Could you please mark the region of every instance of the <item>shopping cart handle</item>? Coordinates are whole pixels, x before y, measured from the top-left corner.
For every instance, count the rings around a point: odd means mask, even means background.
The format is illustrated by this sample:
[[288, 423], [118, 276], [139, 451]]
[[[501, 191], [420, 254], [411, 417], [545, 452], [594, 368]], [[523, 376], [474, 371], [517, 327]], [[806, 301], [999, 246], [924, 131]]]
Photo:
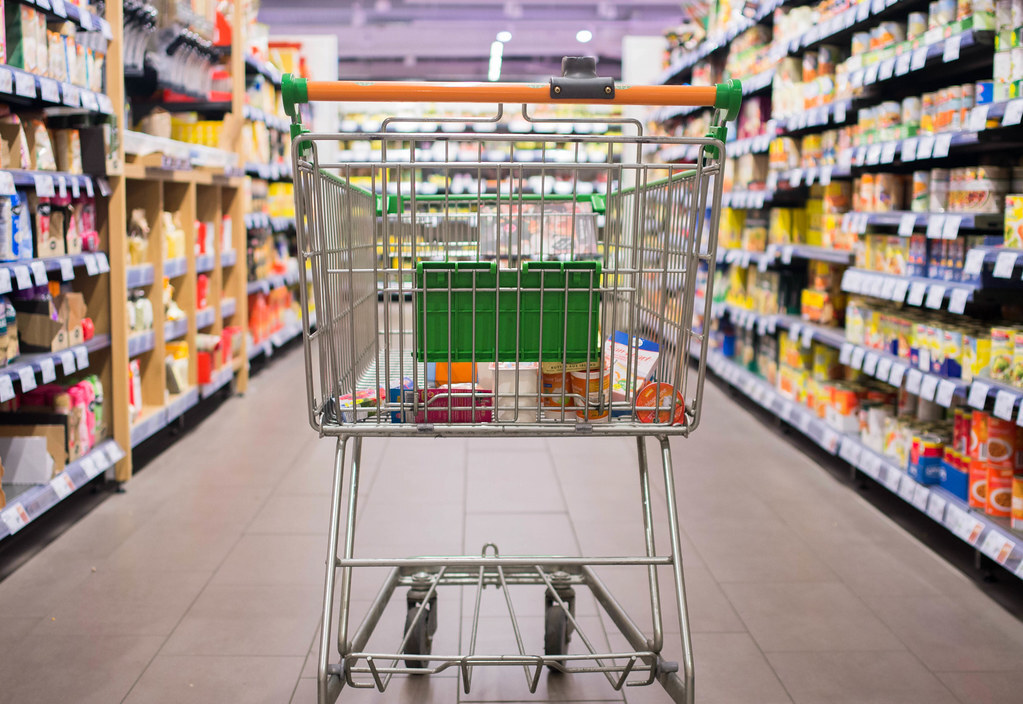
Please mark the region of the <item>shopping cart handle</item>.
[[[481, 83], [457, 83], [425, 82], [313, 81], [286, 73], [282, 78], [282, 96], [286, 113], [293, 118], [297, 118], [296, 105], [311, 102], [440, 102], [526, 104], [557, 103], [591, 104], [599, 101], [585, 97], [553, 98], [552, 84], [508, 83], [493, 82]], [[623, 105], [712, 107], [722, 111], [725, 122], [737, 118], [742, 97], [740, 80], [732, 79], [714, 86], [662, 85], [638, 86], [616, 85], [611, 98], [601, 98], [599, 102]]]

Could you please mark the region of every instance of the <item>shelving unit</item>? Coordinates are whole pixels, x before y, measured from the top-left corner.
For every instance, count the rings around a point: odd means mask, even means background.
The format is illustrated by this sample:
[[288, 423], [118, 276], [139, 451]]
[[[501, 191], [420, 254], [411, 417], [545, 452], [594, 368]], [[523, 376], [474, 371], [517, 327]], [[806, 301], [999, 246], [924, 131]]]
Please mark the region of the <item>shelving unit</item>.
[[[868, 31], [882, 21], [905, 21], [910, 12], [928, 12], [928, 5], [914, 0], [870, 0], [845, 7], [771, 0], [756, 6], [753, 17], [738, 17], [688, 52], [678, 51], [660, 79], [668, 83], [689, 83], [720, 68], [735, 39], [759, 23], [770, 43], [744, 44], [743, 61], [762, 60], [742, 78], [746, 96], [769, 90], [756, 130], [745, 129], [727, 143], [727, 156], [735, 167], [734, 184], [726, 173], [722, 206], [738, 213], [734, 221], [767, 231], [739, 242], [727, 240], [707, 278], [723, 285], [759, 275], [801, 278], [799, 270], [829, 262], [843, 293], [855, 295], [871, 309], [901, 320], [932, 320], [935, 327], [957, 331], [982, 320], [997, 321], [1023, 291], [1022, 250], [1001, 246], [1004, 212], [955, 212], [915, 206], [860, 207], [860, 189], [835, 190], [821, 187], [877, 174], [908, 175], [915, 171], [1008, 162], [1007, 154], [1023, 155], [1023, 85], [1013, 84], [1002, 93], [959, 109], [952, 121], [937, 125], [937, 131], [907, 131], [905, 117], [892, 128], [871, 116], [887, 101], [891, 104], [950, 86], [992, 79], [997, 42], [1001, 50], [1020, 45], [1020, 28], [997, 36], [983, 16], [943, 23], [906, 42], [893, 30], [894, 43], [851, 56], [853, 33]], [[750, 284], [742, 307], [718, 293], [706, 326], [711, 335], [710, 369], [817, 443], [899, 495], [984, 554], [1019, 575], [1023, 574], [1023, 537], [1011, 531], [1008, 520], [985, 515], [942, 487], [920, 485], [893, 461], [868, 449], [858, 436], [844, 434], [798, 402], [755, 373], [763, 353], [780, 366], [777, 335], [782, 331], [806, 352], [828, 347], [850, 379], [903, 393], [944, 407], [969, 406], [1023, 425], [1023, 389], [979, 375], [968, 379], [936, 373], [933, 366], [850, 341], [840, 321], [824, 327], [801, 318], [799, 292], [774, 305], [795, 314], [760, 314], [745, 306], [771, 310], [753, 291], [765, 291]], [[801, 93], [800, 77], [787, 84], [782, 59], [797, 59], [822, 46], [836, 47], [830, 93]], [[681, 135], [703, 127], [703, 110], [663, 107], [648, 114], [655, 131]], [[821, 240], [775, 234], [769, 209], [789, 209], [809, 219], [811, 198], [823, 214], [811, 225], [791, 225], [790, 233], [822, 232]], [[960, 243], [961, 249], [942, 260], [898, 258], [910, 242], [944, 253], [946, 243]], [[694, 163], [700, 156], [694, 147], [673, 147], [655, 154], [662, 162]], [[821, 211], [826, 192], [837, 194], [835, 204], [851, 191], [853, 203]], [[733, 335], [745, 357], [724, 358], [724, 338]], [[908, 243], [889, 255], [867, 248], [867, 237], [876, 249], [895, 239]], [[740, 161], [754, 177], [739, 178]], [[794, 23], [786, 15], [804, 12]]]

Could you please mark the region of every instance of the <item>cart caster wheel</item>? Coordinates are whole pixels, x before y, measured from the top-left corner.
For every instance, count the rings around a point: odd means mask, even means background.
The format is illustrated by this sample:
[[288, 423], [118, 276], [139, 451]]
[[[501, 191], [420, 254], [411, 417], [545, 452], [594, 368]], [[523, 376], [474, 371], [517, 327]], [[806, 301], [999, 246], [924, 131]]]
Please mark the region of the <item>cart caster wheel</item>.
[[[546, 656], [563, 655], [567, 654], [571, 627], [565, 612], [559, 605], [555, 604], [547, 607], [545, 615], [545, 628], [544, 651]], [[556, 667], [549, 665], [549, 669], [553, 672], [559, 671]], [[563, 664], [563, 660], [558, 662]]]
[[[417, 613], [422, 602], [409, 599], [404, 632], [410, 634], [403, 650], [404, 655], [430, 655], [432, 648], [432, 639], [437, 627], [436, 614], [437, 601], [435, 593], [427, 603], [422, 615], [416, 623], [412, 625]], [[429, 666], [429, 661], [406, 658], [404, 662], [407, 668], [425, 668]]]

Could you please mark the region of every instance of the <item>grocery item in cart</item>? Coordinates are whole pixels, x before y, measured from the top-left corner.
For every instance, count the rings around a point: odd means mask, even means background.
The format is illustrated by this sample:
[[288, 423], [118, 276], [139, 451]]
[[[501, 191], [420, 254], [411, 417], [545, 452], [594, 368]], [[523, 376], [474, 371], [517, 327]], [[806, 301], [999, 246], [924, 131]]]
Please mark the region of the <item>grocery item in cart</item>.
[[596, 219], [591, 203], [574, 200], [554, 201], [547, 199], [537, 202], [512, 200], [481, 205], [479, 213], [479, 250], [482, 257], [515, 258], [564, 261], [592, 259], [597, 256]]

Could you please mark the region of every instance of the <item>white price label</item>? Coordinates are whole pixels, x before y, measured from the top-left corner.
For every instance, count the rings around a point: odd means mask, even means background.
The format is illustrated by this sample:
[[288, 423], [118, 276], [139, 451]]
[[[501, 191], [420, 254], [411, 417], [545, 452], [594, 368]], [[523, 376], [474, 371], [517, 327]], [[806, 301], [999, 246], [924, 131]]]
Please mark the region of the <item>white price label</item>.
[[1004, 564], [1008, 559], [1015, 547], [1015, 543], [996, 531], [992, 530], [981, 544], [980, 551], [987, 556], [1000, 564]]
[[865, 70], [863, 82], [866, 85], [872, 84], [877, 82], [879, 73], [879, 64], [874, 63]]
[[891, 300], [902, 303], [905, 299], [910, 286], [910, 282], [904, 279], [896, 280], [896, 285]]
[[16, 503], [0, 512], [0, 518], [7, 527], [10, 534], [14, 534], [30, 522], [30, 518], [21, 503]]
[[15, 394], [12, 379], [6, 375], [2, 375], [0, 378], [0, 402], [5, 402], [14, 398]]
[[93, 92], [86, 90], [80, 90], [80, 98], [83, 108], [93, 111], [98, 111], [99, 107], [97, 97]]
[[925, 46], [917, 49], [913, 52], [910, 64], [910, 70], [915, 71], [922, 69], [926, 64], [928, 49], [929, 48]]
[[874, 376], [876, 372], [878, 363], [880, 358], [876, 353], [867, 353], [863, 361], [862, 370], [866, 375]]
[[880, 159], [882, 148], [880, 144], [874, 144], [867, 149], [866, 162], [869, 165], [877, 165], [880, 161]]
[[900, 76], [908, 73], [911, 69], [912, 53], [907, 52], [898, 56], [896, 60], [895, 74]]
[[39, 77], [40, 93], [40, 98], [51, 103], [61, 103], [58, 83], [51, 79]]
[[890, 374], [888, 379], [888, 383], [896, 387], [900, 387], [903, 381], [907, 369], [905, 365], [898, 363], [893, 363]]
[[56, 178], [57, 194], [61, 199], [66, 198], [68, 189], [67, 186], [67, 179], [63, 176], [59, 176]]
[[36, 286], [45, 286], [48, 282], [47, 272], [44, 263], [41, 261], [33, 261], [30, 266]]
[[859, 22], [863, 22], [869, 17], [871, 10], [871, 4], [866, 0], [861, 0], [856, 8], [856, 20]]
[[16, 195], [16, 187], [11, 173], [6, 171], [0, 171], [0, 195], [11, 196]]
[[81, 194], [80, 189], [78, 178], [72, 178], [70, 183], [72, 198], [76, 199], [80, 198]]
[[23, 393], [36, 388], [36, 381], [34, 371], [30, 366], [27, 365], [20, 368], [17, 372], [20, 380]]
[[94, 477], [101, 471], [96, 465], [94, 457], [90, 454], [85, 456], [80, 460], [80, 464], [85, 472], [86, 476], [90, 478], [90, 479]]
[[917, 158], [917, 138], [910, 138], [903, 141], [902, 146], [902, 161], [906, 162], [914, 160]]
[[95, 254], [89, 253], [85, 253], [83, 258], [87, 272], [89, 276], [94, 276], [99, 274], [99, 268]]
[[1013, 269], [1017, 260], [1017, 252], [1005, 251], [1007, 252], [1000, 252], [997, 256], [993, 272], [993, 277], [1006, 279], [1011, 278]]
[[924, 485], [914, 483], [914, 492], [910, 501], [919, 511], [927, 511], [928, 502], [930, 497], [930, 492]]
[[89, 359], [88, 350], [83, 344], [74, 348], [77, 370], [83, 370], [89, 367]]
[[49, 0], [52, 9], [54, 13], [60, 17], [65, 18], [67, 17], [67, 13], [65, 5], [63, 0]]
[[948, 156], [951, 144], [952, 135], [948, 133], [938, 134], [935, 140], [932, 154], [933, 158], [944, 158]]
[[895, 58], [889, 58], [880, 63], [878, 74], [878, 79], [882, 81], [892, 78], [895, 66]]
[[890, 377], [892, 362], [890, 359], [883, 357], [879, 360], [875, 374], [876, 378], [883, 381], [887, 381]]
[[834, 106], [834, 122], [838, 124], [845, 123], [847, 107], [844, 101], [839, 101]]
[[54, 361], [52, 358], [45, 358], [40, 360], [39, 364], [40, 364], [42, 383], [46, 384], [55, 381], [56, 377], [56, 373]]
[[906, 213], [901, 216], [898, 231], [898, 235], [904, 237], [910, 237], [913, 233], [916, 222], [916, 215], [912, 213]]
[[807, 348], [811, 347], [814, 331], [812, 327], [806, 327], [801, 330], [801, 342], [803, 347]]
[[962, 314], [965, 310], [966, 305], [970, 294], [969, 290], [961, 288], [956, 288], [951, 292], [949, 305], [948, 308], [949, 312], [956, 314]]
[[919, 396], [927, 401], [934, 401], [938, 385], [939, 380], [936, 376], [926, 375], [921, 380]]
[[75, 486], [73, 482], [66, 472], [64, 472], [50, 480], [50, 485], [57, 496], [58, 500], [62, 500], [75, 490]]
[[962, 39], [961, 35], [956, 35], [948, 38], [945, 42], [943, 53], [943, 61], [946, 63], [958, 60], [960, 55], [961, 39]]
[[911, 369], [907, 375], [906, 388], [908, 392], [914, 395], [919, 395], [923, 379], [923, 375], [919, 370]]
[[[976, 276], [981, 273], [985, 257], [985, 251], [981, 249], [971, 249], [966, 255], [962, 273], [967, 276]], [[1011, 276], [1011, 268], [1010, 273]]]
[[863, 86], [864, 80], [864, 70], [859, 70], [853, 71], [850, 75], [849, 81], [854, 88], [859, 88]]
[[790, 264], [792, 260], [793, 250], [792, 246], [786, 246], [781, 248], [780, 257], [781, 263], [786, 265]]
[[14, 80], [13, 73], [9, 70], [5, 68], [0, 68], [0, 92], [9, 94], [13, 92], [14, 86]]
[[21, 97], [32, 98], [36, 98], [36, 88], [35, 77], [31, 74], [19, 71], [15, 75], [15, 94]]
[[941, 235], [943, 239], [955, 239], [958, 235], [962, 220], [962, 215], [946, 215], [944, 218]]
[[944, 298], [945, 290], [945, 286], [938, 284], [933, 284], [929, 287], [926, 302], [926, 307], [936, 310], [940, 309]]
[[907, 475], [903, 475], [901, 479], [898, 494], [905, 502], [912, 502], [915, 492], [916, 487], [919, 486], [916, 481]]
[[975, 380], [971, 384], [968, 396], [968, 405], [979, 410], [983, 410], [990, 390], [990, 386], [983, 382]]
[[892, 163], [895, 158], [898, 146], [898, 142], [889, 142], [884, 144], [881, 151], [880, 159], [881, 163], [888, 164]]
[[932, 155], [934, 144], [934, 137], [930, 136], [920, 137], [917, 145], [916, 156], [917, 159], [929, 159]]
[[850, 364], [852, 355], [854, 348], [852, 344], [844, 342], [840, 349], [840, 353], [839, 360], [840, 364], [848, 366]]
[[72, 107], [78, 107], [81, 105], [80, 90], [78, 87], [67, 83], [61, 85], [62, 101], [65, 106]]
[[942, 236], [945, 220], [945, 216], [938, 214], [929, 215], [926, 231], [926, 235], [928, 239], [940, 239]]
[[790, 184], [790, 186], [794, 188], [799, 186], [801, 182], [802, 178], [802, 169], [797, 168], [790, 171], [788, 180]]
[[73, 351], [69, 350], [65, 350], [60, 353], [60, 356], [64, 375], [68, 375], [73, 374], [76, 370], [74, 355]]
[[67, 281], [74, 278], [74, 272], [73, 259], [66, 257], [60, 259], [60, 267], [62, 280]]
[[99, 252], [95, 254], [99, 273], [108, 273], [110, 269], [109, 261], [105, 252]]
[[862, 367], [866, 353], [865, 349], [861, 347], [857, 347], [853, 350], [850, 362], [850, 366], [859, 371]]
[[860, 469], [867, 475], [876, 480], [880, 477], [880, 474], [882, 463], [881, 459], [870, 453], [863, 453], [861, 456], [861, 460]]
[[92, 31], [94, 28], [94, 20], [93, 16], [90, 12], [82, 10], [80, 13], [80, 21], [82, 28], [86, 31]]
[[805, 176], [805, 182], [808, 187], [813, 185], [816, 180], [817, 176], [817, 169], [813, 167], [807, 168]]
[[865, 234], [868, 228], [870, 218], [869, 213], [862, 213], [858, 215], [857, 223], [857, 227], [856, 229], [859, 234]]
[[1023, 120], [1023, 99], [1017, 99], [1009, 102], [1006, 106], [1002, 121], [1002, 126], [1012, 126], [1019, 125]]
[[854, 465], [858, 465], [862, 451], [862, 447], [851, 441], [846, 441], [841, 444], [839, 452], [839, 456], [848, 463]]
[[35, 174], [33, 177], [36, 193], [40, 197], [47, 197], [51, 198], [55, 196], [54, 182], [52, 176], [45, 174]]
[[995, 416], [1004, 420], [1012, 420], [1016, 397], [1013, 393], [1003, 390], [998, 390], [995, 397], [994, 414]]
[[31, 289], [34, 285], [29, 267], [24, 265], [16, 265], [14, 268], [15, 279], [19, 289], [24, 290]]
[[968, 121], [968, 130], [975, 132], [986, 130], [988, 116], [990, 105], [985, 104], [974, 107], [970, 113]]
[[923, 304], [924, 298], [927, 288], [926, 284], [919, 282], [912, 282], [910, 285], [909, 292], [906, 300], [911, 305], [918, 306]]
[[935, 400], [938, 404], [946, 408], [950, 407], [952, 403], [956, 389], [955, 383], [949, 380], [941, 380], [938, 384]]
[[886, 474], [883, 483], [892, 493], [898, 493], [901, 482], [904, 475], [899, 471], [890, 466], [886, 468]]
[[829, 165], [821, 167], [819, 180], [821, 185], [829, 185], [831, 182], [834, 166], [832, 165]]
[[940, 523], [944, 523], [945, 513], [947, 502], [946, 500], [937, 495], [932, 493], [929, 498], [926, 511], [928, 516]]

